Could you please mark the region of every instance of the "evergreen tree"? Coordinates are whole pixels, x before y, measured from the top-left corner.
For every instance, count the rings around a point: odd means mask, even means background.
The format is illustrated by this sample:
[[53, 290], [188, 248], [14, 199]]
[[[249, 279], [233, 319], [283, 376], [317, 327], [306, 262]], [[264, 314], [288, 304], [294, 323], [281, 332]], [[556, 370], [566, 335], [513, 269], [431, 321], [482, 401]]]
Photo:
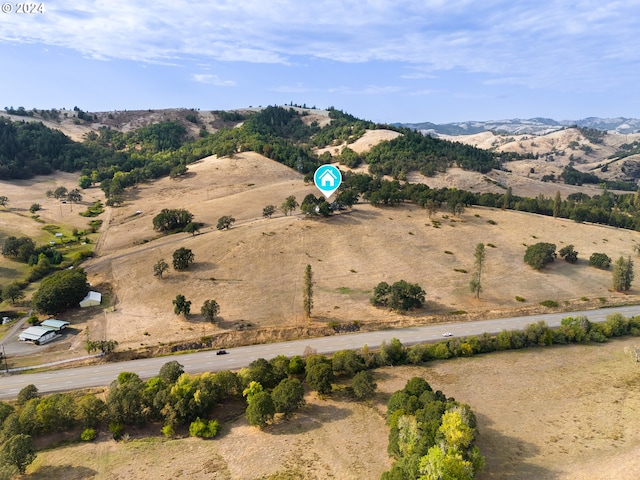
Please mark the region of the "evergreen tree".
[[613, 287], [615, 291], [627, 291], [631, 288], [631, 284], [634, 278], [633, 267], [633, 262], [629, 256], [626, 261], [623, 256], [620, 256], [614, 264], [612, 275], [613, 277]]
[[313, 273], [311, 267], [311, 265], [307, 265], [305, 271], [304, 277], [303, 296], [303, 307], [305, 315], [308, 320], [311, 316], [311, 312], [313, 307]]
[[476, 244], [476, 249], [474, 254], [475, 260], [474, 264], [476, 269], [473, 278], [470, 283], [470, 287], [471, 291], [475, 294], [476, 299], [478, 299], [482, 290], [482, 286], [481, 282], [482, 278], [482, 270], [485, 260], [485, 247], [483, 243]]

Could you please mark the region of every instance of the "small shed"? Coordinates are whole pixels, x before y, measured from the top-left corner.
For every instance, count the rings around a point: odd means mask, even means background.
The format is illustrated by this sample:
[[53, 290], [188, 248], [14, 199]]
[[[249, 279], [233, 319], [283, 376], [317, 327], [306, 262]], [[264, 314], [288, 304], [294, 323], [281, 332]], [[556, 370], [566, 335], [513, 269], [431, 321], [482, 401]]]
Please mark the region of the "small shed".
[[78, 304], [83, 308], [93, 306], [97, 306], [101, 304], [101, 293], [94, 291], [89, 291], [88, 295]]
[[70, 322], [53, 319], [48, 319], [41, 322], [40, 326], [41, 326], [53, 329], [58, 332], [65, 329], [69, 324], [70, 326]]
[[23, 331], [19, 336], [20, 341], [30, 341], [38, 345], [46, 343], [52, 340], [56, 337], [56, 330], [48, 327], [38, 326], [32, 326]]

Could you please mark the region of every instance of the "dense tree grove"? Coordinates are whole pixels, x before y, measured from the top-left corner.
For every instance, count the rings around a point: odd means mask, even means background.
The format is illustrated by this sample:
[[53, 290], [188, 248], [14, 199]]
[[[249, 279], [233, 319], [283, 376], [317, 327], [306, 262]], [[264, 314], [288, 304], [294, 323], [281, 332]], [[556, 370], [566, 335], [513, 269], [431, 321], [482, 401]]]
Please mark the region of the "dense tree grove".
[[474, 444], [476, 421], [475, 416], [469, 406], [448, 398], [440, 391], [434, 392], [428, 383], [420, 377], [414, 377], [407, 382], [404, 389], [393, 393], [387, 404], [387, 422], [390, 427], [388, 453], [396, 460], [391, 470], [383, 474], [382, 480], [405, 479], [442, 479], [471, 480], [484, 466], [484, 458]]
[[31, 178], [36, 175], [49, 175], [53, 170], [74, 171], [81, 167], [84, 154], [82, 146], [74, 142], [60, 131], [47, 128], [40, 122], [13, 122], [0, 116], [0, 180]]
[[79, 302], [86, 296], [89, 291], [86, 274], [82, 268], [78, 268], [70, 270], [64, 270], [56, 272], [42, 281], [38, 289], [32, 297], [32, 302], [34, 309], [41, 313], [51, 315], [58, 314], [69, 308], [78, 306]]
[[416, 170], [427, 176], [432, 176], [438, 172], [443, 172], [453, 164], [468, 170], [474, 170], [485, 173], [498, 166], [491, 152], [457, 142], [451, 142], [435, 138], [407, 129], [400, 129], [402, 135], [392, 140], [380, 143], [370, 149], [364, 156], [369, 166], [370, 173], [374, 175], [390, 175], [399, 180], [405, 180], [406, 174], [412, 170]]

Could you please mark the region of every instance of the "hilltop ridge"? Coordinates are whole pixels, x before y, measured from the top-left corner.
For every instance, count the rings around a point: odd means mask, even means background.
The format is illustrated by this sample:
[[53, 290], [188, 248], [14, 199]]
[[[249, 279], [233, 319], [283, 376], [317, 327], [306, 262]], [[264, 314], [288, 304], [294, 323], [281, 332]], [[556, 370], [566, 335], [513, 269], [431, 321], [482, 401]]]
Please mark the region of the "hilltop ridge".
[[541, 117], [526, 119], [511, 119], [476, 121], [465, 121], [440, 124], [430, 122], [406, 123], [395, 123], [395, 125], [418, 130], [427, 134], [437, 134], [457, 136], [462, 135], [471, 135], [489, 131], [498, 133], [546, 135], [555, 131], [576, 126], [590, 128], [618, 134], [630, 134], [640, 132], [640, 119], [623, 117], [609, 118], [589, 117], [577, 120], [557, 120]]

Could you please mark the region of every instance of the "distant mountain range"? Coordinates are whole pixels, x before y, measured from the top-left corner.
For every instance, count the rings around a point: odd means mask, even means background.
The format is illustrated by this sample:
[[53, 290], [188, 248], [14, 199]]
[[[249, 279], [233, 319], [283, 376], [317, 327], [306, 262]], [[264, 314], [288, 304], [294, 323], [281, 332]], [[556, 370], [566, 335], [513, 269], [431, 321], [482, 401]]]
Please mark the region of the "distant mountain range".
[[489, 131], [503, 132], [510, 134], [525, 134], [544, 135], [558, 130], [576, 125], [582, 127], [587, 127], [605, 131], [627, 134], [640, 132], [640, 119], [619, 117], [620, 118], [606, 118], [590, 117], [579, 120], [564, 120], [558, 121], [548, 118], [537, 117], [529, 119], [512, 119], [488, 121], [472, 121], [437, 124], [429, 122], [415, 123], [400, 123], [396, 125], [418, 130], [424, 133], [431, 133], [447, 135], [469, 135]]

